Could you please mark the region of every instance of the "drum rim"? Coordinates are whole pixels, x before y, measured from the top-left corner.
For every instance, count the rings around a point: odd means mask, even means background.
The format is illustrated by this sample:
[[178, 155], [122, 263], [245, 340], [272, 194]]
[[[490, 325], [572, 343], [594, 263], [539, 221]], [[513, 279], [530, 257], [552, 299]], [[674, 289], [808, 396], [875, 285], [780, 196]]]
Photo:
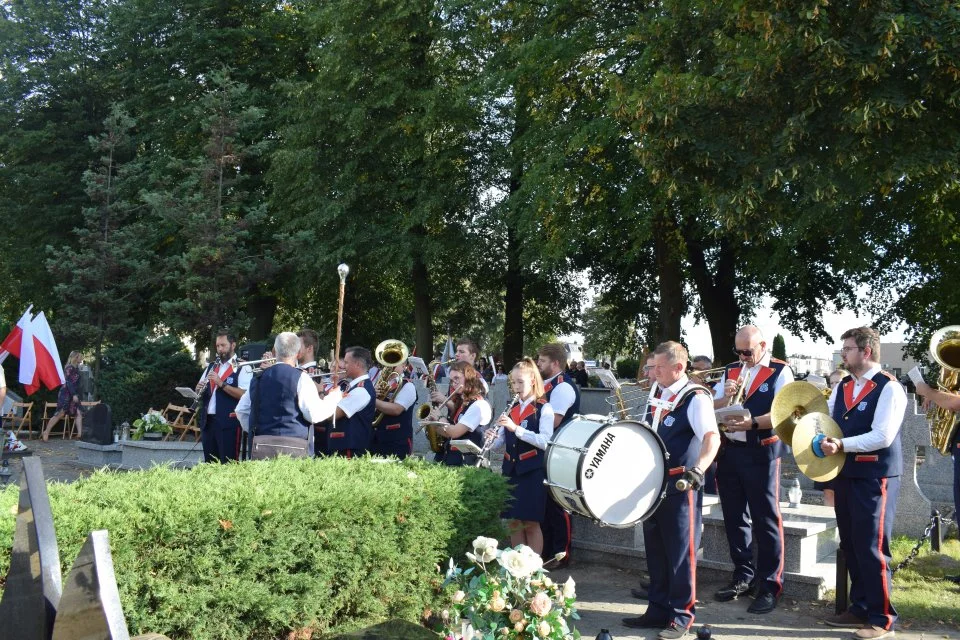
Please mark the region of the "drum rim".
[[[648, 509], [637, 520], [621, 524], [612, 524], [604, 522], [600, 517], [596, 515], [586, 500], [580, 501], [594, 520], [605, 526], [616, 528], [630, 528], [648, 519], [656, 510], [666, 497], [666, 491], [669, 479], [668, 478], [666, 463], [669, 457], [664, 443], [657, 433], [639, 421], [626, 420], [602, 424], [601, 428], [596, 431], [584, 442], [583, 447], [587, 449], [604, 427], [613, 426], [622, 422], [634, 422], [642, 427], [652, 436], [662, 452], [665, 465], [661, 486], [656, 498]], [[587, 455], [582, 455], [578, 462], [576, 477], [579, 485], [579, 480], [582, 476], [582, 466]], [[551, 498], [553, 489], [551, 486]]]

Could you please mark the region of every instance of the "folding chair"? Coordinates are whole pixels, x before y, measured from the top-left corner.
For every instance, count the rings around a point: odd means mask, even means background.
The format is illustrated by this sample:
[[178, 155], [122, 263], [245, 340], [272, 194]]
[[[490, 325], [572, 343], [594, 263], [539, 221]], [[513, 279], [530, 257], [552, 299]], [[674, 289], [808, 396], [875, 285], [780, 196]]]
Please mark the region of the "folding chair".
[[186, 407], [177, 405], [170, 403], [163, 412], [165, 418], [172, 428], [172, 432], [164, 437], [164, 440], [171, 439], [177, 436], [177, 432], [181, 432], [180, 440], [188, 429], [189, 417], [191, 410]]
[[[19, 440], [21, 431], [24, 427], [27, 429], [27, 438], [31, 438], [32, 432], [31, 428], [33, 402], [12, 402], [10, 410], [7, 414], [2, 417], [2, 429], [15, 430], [15, 435]], [[21, 410], [21, 414], [17, 415], [17, 409]]]
[[[57, 423], [58, 432], [64, 440], [74, 431], [73, 419], [66, 415]], [[51, 420], [57, 413], [57, 402], [48, 402], [44, 404], [44, 410], [41, 425], [44, 431]], [[52, 432], [48, 436], [48, 438], [56, 434]]]

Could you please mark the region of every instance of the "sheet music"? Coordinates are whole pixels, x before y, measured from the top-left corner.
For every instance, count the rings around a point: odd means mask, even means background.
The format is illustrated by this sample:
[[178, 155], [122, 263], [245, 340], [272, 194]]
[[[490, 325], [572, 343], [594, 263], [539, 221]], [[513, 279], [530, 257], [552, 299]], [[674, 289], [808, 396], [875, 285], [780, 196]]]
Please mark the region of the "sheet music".
[[415, 375], [420, 376], [429, 374], [428, 368], [426, 364], [422, 358], [415, 356], [411, 356], [408, 358], [408, 362], [413, 368]]
[[925, 382], [922, 374], [918, 367], [914, 366], [908, 373], [909, 378], [912, 380], [915, 385]]
[[732, 406], [720, 408], [715, 410], [715, 415], [718, 423], [727, 424], [739, 418], [745, 420], [749, 420], [752, 416], [750, 410], [745, 408], [741, 405], [732, 405]]
[[175, 387], [175, 390], [179, 392], [183, 397], [190, 399], [196, 399], [198, 396], [194, 389], [186, 387]]

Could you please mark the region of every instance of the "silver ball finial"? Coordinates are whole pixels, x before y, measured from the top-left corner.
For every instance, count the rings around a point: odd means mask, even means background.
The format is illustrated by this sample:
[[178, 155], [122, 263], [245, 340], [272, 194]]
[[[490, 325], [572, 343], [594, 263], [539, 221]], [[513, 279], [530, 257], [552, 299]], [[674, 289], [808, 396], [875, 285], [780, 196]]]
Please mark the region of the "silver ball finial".
[[346, 263], [341, 263], [337, 268], [337, 270], [341, 283], [345, 283], [346, 278], [349, 272], [349, 267]]

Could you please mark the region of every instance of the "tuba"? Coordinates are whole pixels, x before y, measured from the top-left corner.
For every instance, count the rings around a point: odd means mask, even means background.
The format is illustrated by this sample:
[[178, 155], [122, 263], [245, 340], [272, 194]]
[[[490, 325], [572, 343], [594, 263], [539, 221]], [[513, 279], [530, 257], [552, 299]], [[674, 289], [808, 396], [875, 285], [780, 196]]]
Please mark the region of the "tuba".
[[[399, 340], [389, 339], [381, 342], [375, 349], [375, 358], [382, 368], [375, 387], [376, 399], [385, 400], [395, 397], [404, 383], [403, 375], [394, 371], [388, 372], [388, 370], [405, 363], [409, 356], [409, 352], [405, 344]], [[383, 413], [377, 411], [371, 425], [376, 427], [383, 418]], [[391, 393], [391, 387], [395, 382], [396, 385]]]
[[[938, 382], [938, 389], [945, 393], [956, 394], [960, 391], [960, 325], [952, 325], [943, 328], [934, 333], [930, 341], [929, 352], [933, 360], [941, 366]], [[935, 405], [927, 414], [931, 432], [931, 443], [944, 455], [950, 455], [950, 447], [957, 429], [956, 413]]]

